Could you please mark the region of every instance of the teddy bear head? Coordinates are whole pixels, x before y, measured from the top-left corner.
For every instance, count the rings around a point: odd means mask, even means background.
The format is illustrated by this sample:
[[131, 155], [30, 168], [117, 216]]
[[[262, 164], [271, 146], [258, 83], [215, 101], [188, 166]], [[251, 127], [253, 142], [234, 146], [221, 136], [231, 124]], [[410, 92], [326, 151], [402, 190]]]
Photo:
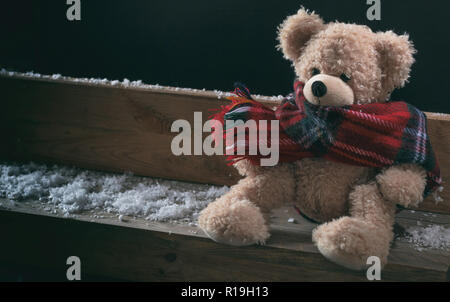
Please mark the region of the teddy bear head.
[[279, 47], [287, 59], [291, 60], [299, 80], [305, 83], [304, 94], [308, 101], [317, 105], [334, 106], [339, 106], [377, 102], [383, 102], [389, 99], [391, 92], [396, 88], [403, 87], [409, 77], [411, 67], [414, 61], [413, 55], [415, 51], [412, 43], [407, 35], [398, 35], [391, 31], [374, 33], [368, 26], [335, 22], [326, 24], [318, 15], [301, 8], [296, 14], [288, 17], [279, 27]]

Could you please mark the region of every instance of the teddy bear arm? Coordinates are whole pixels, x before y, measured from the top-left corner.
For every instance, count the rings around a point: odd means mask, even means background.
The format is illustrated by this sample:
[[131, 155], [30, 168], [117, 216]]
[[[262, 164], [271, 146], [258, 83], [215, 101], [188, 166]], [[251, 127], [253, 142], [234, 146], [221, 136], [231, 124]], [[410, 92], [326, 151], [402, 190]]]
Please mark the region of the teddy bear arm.
[[400, 204], [405, 207], [417, 207], [423, 200], [423, 195], [426, 184], [426, 172], [422, 167], [412, 164], [403, 164], [390, 167], [386, 169], [375, 178], [379, 186], [380, 191], [384, 198], [394, 203]]

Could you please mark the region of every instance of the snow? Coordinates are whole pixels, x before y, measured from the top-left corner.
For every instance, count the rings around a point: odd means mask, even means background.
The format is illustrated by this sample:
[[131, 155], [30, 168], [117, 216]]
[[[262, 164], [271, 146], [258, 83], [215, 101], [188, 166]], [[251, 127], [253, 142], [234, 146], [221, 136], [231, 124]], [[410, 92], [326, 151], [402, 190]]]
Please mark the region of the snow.
[[447, 117], [450, 115], [447, 113], [442, 113], [434, 112], [430, 112], [426, 114], [437, 116]]
[[[77, 83], [84, 83], [94, 85], [104, 85], [116, 87], [131, 88], [138, 88], [160, 90], [170, 92], [204, 93], [207, 89], [199, 89], [164, 86], [157, 84], [146, 84], [142, 82], [142, 80], [131, 81], [126, 78], [122, 81], [118, 80], [109, 80], [105, 78], [102, 79], [98, 78], [77, 78], [66, 76], [62, 76], [61, 74], [45, 75], [31, 71], [25, 72], [25, 73], [7, 70], [3, 68], [0, 71], [0, 75], [5, 76], [18, 76], [38, 79], [61, 80]], [[282, 95], [274, 96], [269, 96], [253, 95], [254, 97], [270, 101], [282, 101], [284, 97]], [[232, 92], [225, 92], [218, 90], [214, 90], [213, 92], [218, 99], [233, 96]]]
[[416, 249], [420, 251], [426, 248], [450, 250], [450, 229], [440, 225], [431, 225], [424, 227], [421, 226], [421, 223], [418, 222], [418, 227], [411, 227], [407, 229], [408, 234], [406, 237], [407, 241], [414, 244]]
[[59, 213], [66, 217], [71, 215], [88, 211], [96, 211], [96, 217], [100, 217], [97, 212], [102, 211], [118, 215], [119, 221], [126, 221], [125, 216], [142, 217], [152, 221], [181, 221], [191, 223], [195, 222], [200, 211], [208, 204], [228, 191], [228, 187], [223, 187], [135, 176], [131, 174], [118, 174], [98, 172], [63, 166], [51, 166], [32, 163], [25, 164], [7, 163], [0, 163], [0, 198], [0, 205], [7, 206], [13, 206], [18, 203], [27, 201], [43, 204], [45, 210], [51, 213]]

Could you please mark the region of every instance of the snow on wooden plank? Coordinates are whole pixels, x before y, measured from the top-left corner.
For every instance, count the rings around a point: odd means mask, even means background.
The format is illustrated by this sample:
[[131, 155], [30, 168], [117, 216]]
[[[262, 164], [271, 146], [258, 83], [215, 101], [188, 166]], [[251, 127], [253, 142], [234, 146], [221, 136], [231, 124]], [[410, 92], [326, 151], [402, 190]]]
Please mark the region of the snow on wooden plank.
[[[0, 149], [0, 159], [33, 160], [54, 163], [71, 164], [85, 168], [119, 172], [131, 172], [140, 175], [222, 185], [233, 185], [240, 177], [233, 168], [226, 166], [223, 156], [174, 156], [170, 148], [172, 139], [177, 134], [171, 132], [171, 124], [178, 119], [186, 119], [193, 125], [194, 111], [202, 112], [204, 122], [211, 113], [209, 109], [225, 104], [224, 93], [218, 92], [148, 85], [127, 81], [120, 82], [103, 80], [75, 79], [60, 76], [10, 75], [4, 71], [0, 75], [1, 106], [0, 117], [0, 138], [3, 142], [4, 147]], [[445, 189], [445, 181], [450, 175], [450, 115], [433, 113], [428, 113], [431, 140], [440, 163], [444, 184], [444, 189], [440, 196], [430, 196], [419, 209], [450, 214], [450, 191]], [[261, 101], [274, 105], [280, 97], [258, 97]]]
[[33, 202], [47, 212], [58, 213], [66, 217], [99, 209], [106, 212], [120, 216], [125, 220], [127, 216], [140, 216], [152, 221], [181, 221], [195, 224], [200, 211], [210, 203], [227, 192], [229, 188], [225, 186], [216, 186], [212, 185], [136, 176], [129, 174], [102, 172], [57, 165], [47, 165], [31, 163], [20, 164], [16, 163], [0, 163], [0, 208], [3, 204], [1, 197], [5, 198], [6, 205], [19, 205], [25, 202]]

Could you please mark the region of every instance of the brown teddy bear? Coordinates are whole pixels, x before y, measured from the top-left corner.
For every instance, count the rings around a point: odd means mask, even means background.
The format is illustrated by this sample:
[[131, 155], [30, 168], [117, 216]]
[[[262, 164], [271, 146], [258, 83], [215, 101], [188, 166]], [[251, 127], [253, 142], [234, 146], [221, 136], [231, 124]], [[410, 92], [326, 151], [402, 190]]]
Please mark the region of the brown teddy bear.
[[[293, 203], [304, 215], [321, 224], [313, 231], [312, 238], [318, 249], [326, 258], [347, 268], [359, 270], [365, 268], [368, 257], [379, 256], [382, 265], [386, 264], [390, 243], [393, 239], [393, 227], [397, 204], [406, 207], [415, 207], [422, 201], [427, 180], [427, 172], [421, 165], [410, 163], [394, 165], [380, 169], [331, 161], [320, 157], [311, 157], [288, 163], [281, 163], [274, 167], [263, 167], [253, 164], [248, 160], [242, 160], [234, 164], [240, 174], [245, 177], [232, 187], [229, 192], [210, 204], [201, 212], [198, 222], [207, 235], [217, 242], [233, 245], [248, 245], [265, 242], [269, 238], [268, 219], [270, 210]], [[299, 80], [304, 82], [303, 95], [310, 104], [321, 106], [346, 106], [354, 104], [386, 103], [395, 88], [402, 87], [408, 79], [415, 51], [407, 35], [397, 35], [391, 31], [375, 33], [365, 26], [335, 22], [326, 24], [318, 15], [301, 8], [296, 14], [289, 17], [279, 27], [279, 46], [286, 58], [291, 60]]]

